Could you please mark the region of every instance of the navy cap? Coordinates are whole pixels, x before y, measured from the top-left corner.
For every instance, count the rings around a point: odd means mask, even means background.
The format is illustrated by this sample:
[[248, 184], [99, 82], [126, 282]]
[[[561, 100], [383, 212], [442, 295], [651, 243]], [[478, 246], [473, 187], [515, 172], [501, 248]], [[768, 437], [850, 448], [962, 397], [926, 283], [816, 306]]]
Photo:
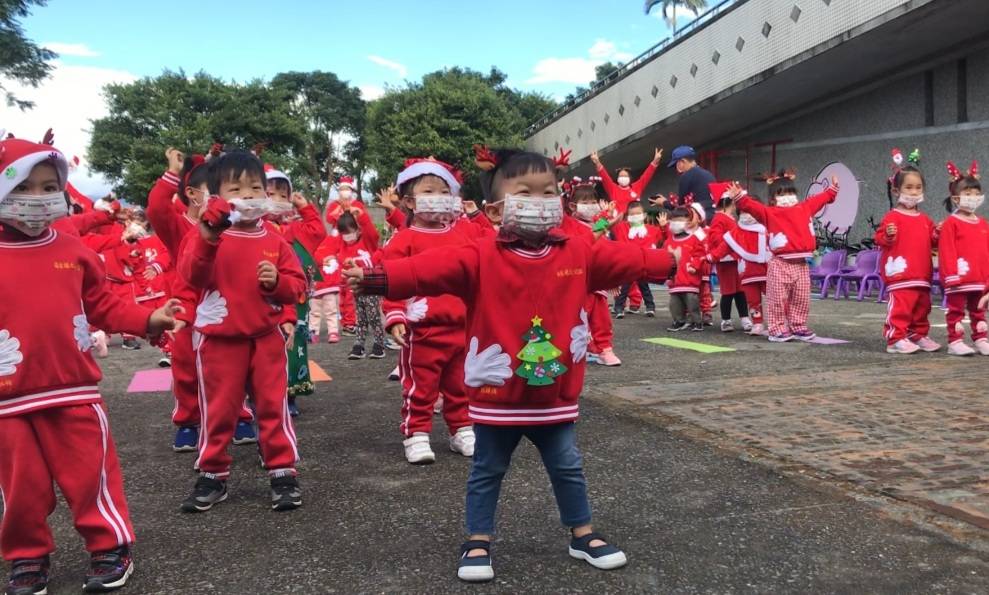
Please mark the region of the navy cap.
[[685, 146], [679, 146], [674, 149], [671, 155], [671, 160], [668, 164], [669, 169], [670, 168], [674, 167], [679, 160], [685, 158], [692, 158], [696, 157], [696, 153], [693, 147], [683, 145]]

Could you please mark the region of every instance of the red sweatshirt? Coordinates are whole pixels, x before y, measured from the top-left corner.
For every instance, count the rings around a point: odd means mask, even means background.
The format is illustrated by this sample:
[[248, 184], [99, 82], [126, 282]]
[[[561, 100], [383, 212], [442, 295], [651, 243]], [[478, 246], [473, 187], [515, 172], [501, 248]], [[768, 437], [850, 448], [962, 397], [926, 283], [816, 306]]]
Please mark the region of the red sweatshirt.
[[[0, 296], [0, 408], [0, 417], [20, 415], [47, 408], [96, 403], [102, 401], [97, 386], [102, 377], [99, 367], [91, 356], [90, 324], [114, 333], [119, 332], [142, 336], [146, 334], [150, 311], [120, 299], [109, 291], [99, 257], [74, 237], [51, 230], [30, 241], [10, 243], [0, 239]], [[30, 278], [30, 287], [24, 284]]]
[[[382, 305], [385, 315], [385, 328], [388, 329], [396, 324], [402, 324], [416, 328], [444, 326], [463, 328], [466, 315], [464, 303], [461, 299], [452, 295], [442, 295], [433, 297], [421, 297], [415, 296], [401, 301], [385, 300]], [[447, 226], [439, 229], [431, 229], [420, 227], [414, 225], [396, 233], [382, 251], [381, 260], [391, 260], [412, 256], [436, 249], [431, 254], [437, 258], [443, 258], [447, 250], [473, 243], [471, 236], [464, 228], [473, 224], [468, 223], [464, 225]]]
[[652, 249], [656, 248], [665, 241], [665, 232], [661, 227], [649, 224], [645, 224], [637, 227], [633, 227], [626, 221], [620, 221], [612, 228], [616, 241], [626, 243], [632, 243], [638, 246]]
[[[668, 283], [670, 293], [699, 293], [702, 281], [706, 254], [705, 243], [699, 238], [697, 233], [689, 233], [678, 236], [668, 236], [663, 246], [664, 251], [672, 255], [679, 252], [679, 262], [675, 275]], [[694, 273], [688, 272], [688, 265], [695, 269]]]
[[174, 260], [178, 261], [179, 248], [183, 240], [190, 231], [198, 226], [198, 222], [188, 217], [185, 212], [185, 206], [178, 203], [182, 208], [181, 212], [177, 211], [173, 198], [178, 189], [179, 179], [176, 175], [166, 171], [157, 181], [149, 193], [146, 213], [148, 220], [155, 232], [159, 237]]
[[967, 221], [956, 215], [951, 215], [943, 222], [940, 233], [939, 245], [939, 261], [940, 273], [946, 292], [950, 293], [974, 291], [984, 292], [989, 280], [989, 224], [980, 217], [974, 222]]
[[737, 203], [737, 207], [740, 211], [748, 213], [767, 227], [769, 247], [775, 256], [789, 260], [801, 260], [811, 257], [817, 246], [813, 222], [814, 216], [837, 197], [837, 189], [830, 188], [824, 192], [806, 199], [791, 207], [768, 207], [745, 195]]
[[[881, 262], [884, 266], [882, 272], [888, 291], [913, 287], [930, 288], [933, 274], [932, 253], [937, 243], [937, 233], [935, 223], [923, 212], [905, 212], [894, 208], [887, 213], [879, 225], [874, 237], [876, 245], [881, 247]], [[886, 237], [886, 227], [891, 224], [897, 226], [897, 233], [893, 239]]]
[[644, 191], [655, 174], [657, 166], [650, 162], [639, 179], [632, 183], [627, 187], [622, 187], [615, 183], [604, 166], [598, 166], [597, 171], [598, 175], [602, 178], [602, 184], [608, 197], [615, 202], [618, 213], [624, 215], [630, 203], [641, 200]]
[[712, 260], [720, 260], [730, 251], [736, 255], [738, 264], [738, 270], [743, 285], [767, 281], [767, 265], [769, 258], [768, 242], [766, 236], [766, 227], [759, 223], [748, 225], [742, 223], [738, 223], [735, 229], [728, 231], [722, 236], [723, 242], [708, 252]]
[[[223, 232], [218, 243], [211, 244], [198, 235], [190, 234], [179, 261], [179, 275], [195, 292], [195, 328], [204, 335], [234, 338], [250, 338], [264, 335], [276, 329], [279, 324], [286, 321], [284, 307], [296, 305], [306, 288], [306, 281], [295, 253], [282, 237], [260, 225], [254, 231], [231, 228]], [[261, 261], [270, 261], [277, 267], [279, 275], [275, 288], [269, 291], [262, 288], [257, 279], [257, 268]]]
[[357, 222], [360, 228], [360, 233], [357, 241], [347, 244], [341, 234], [334, 238], [337, 242], [336, 256], [342, 267], [348, 259], [352, 259], [363, 265], [370, 266], [374, 256], [379, 251], [380, 236], [378, 231], [370, 217], [366, 212], [362, 212], [357, 218]]
[[315, 283], [313, 296], [318, 297], [330, 293], [339, 293], [342, 280], [342, 264], [337, 258], [340, 241], [338, 237], [327, 237], [321, 242], [314, 255], [314, 259], [321, 268], [322, 280]]
[[327, 231], [317, 209], [310, 204], [297, 211], [302, 218], [285, 225], [274, 224], [281, 234], [290, 245], [297, 239], [310, 255], [314, 255], [321, 243], [327, 236]]
[[[528, 425], [564, 423], [578, 418], [578, 399], [583, 388], [586, 352], [590, 337], [588, 314], [584, 307], [588, 293], [652, 276], [667, 277], [673, 262], [668, 253], [609, 242], [589, 243], [567, 239], [538, 250], [525, 250], [486, 238], [476, 244], [445, 250], [442, 259], [430, 253], [382, 262], [387, 282], [387, 297], [396, 301], [418, 296], [458, 295], [467, 306], [468, 353], [465, 363], [465, 382], [469, 399], [469, 414], [473, 422], [496, 425]], [[527, 347], [538, 347], [525, 339], [537, 322], [547, 334], [542, 337], [556, 348], [540, 343], [540, 351], [560, 354], [536, 365], [533, 354], [525, 352], [528, 362], [518, 360]], [[542, 374], [543, 385], [532, 384]]]

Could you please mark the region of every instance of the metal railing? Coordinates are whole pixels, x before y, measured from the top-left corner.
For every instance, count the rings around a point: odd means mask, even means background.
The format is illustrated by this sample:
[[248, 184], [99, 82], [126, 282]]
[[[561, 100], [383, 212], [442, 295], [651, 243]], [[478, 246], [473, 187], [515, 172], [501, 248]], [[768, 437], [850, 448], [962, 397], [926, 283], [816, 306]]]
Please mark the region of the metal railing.
[[530, 136], [552, 122], [573, 110], [654, 58], [663, 53], [676, 43], [693, 34], [719, 17], [730, 8], [748, 0], [720, 0], [711, 8], [697, 17], [673, 35], [662, 40], [622, 66], [606, 77], [591, 84], [590, 88], [565, 102], [560, 106], [543, 116], [533, 124], [526, 129], [526, 136]]

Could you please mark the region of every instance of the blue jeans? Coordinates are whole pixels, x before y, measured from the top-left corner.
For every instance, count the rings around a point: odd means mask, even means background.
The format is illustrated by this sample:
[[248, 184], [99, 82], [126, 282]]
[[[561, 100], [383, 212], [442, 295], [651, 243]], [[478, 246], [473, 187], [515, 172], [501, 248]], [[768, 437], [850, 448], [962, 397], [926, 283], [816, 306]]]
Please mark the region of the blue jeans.
[[466, 506], [466, 526], [470, 535], [490, 535], [494, 533], [496, 508], [503, 479], [510, 465], [512, 454], [523, 437], [528, 438], [538, 450], [551, 481], [562, 524], [571, 528], [591, 523], [591, 512], [582, 465], [582, 457], [576, 445], [575, 423], [568, 422], [559, 424], [530, 426], [495, 426], [475, 423], [473, 427], [476, 439], [474, 456], [467, 485]]

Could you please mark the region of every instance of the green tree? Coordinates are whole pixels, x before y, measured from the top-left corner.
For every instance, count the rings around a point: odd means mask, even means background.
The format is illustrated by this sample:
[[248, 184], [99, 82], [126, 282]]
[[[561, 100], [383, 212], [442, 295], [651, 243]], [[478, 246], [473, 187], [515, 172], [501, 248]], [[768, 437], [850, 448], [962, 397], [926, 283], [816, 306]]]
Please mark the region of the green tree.
[[[47, 0], [0, 0], [0, 81], [9, 80], [36, 88], [50, 73], [53, 67], [49, 62], [58, 56], [50, 50], [40, 47], [26, 37], [20, 23], [20, 19], [28, 16], [32, 5], [44, 7]], [[0, 93], [4, 94], [8, 106], [15, 106], [23, 110], [33, 107], [33, 102], [20, 100], [0, 83]]]
[[462, 167], [466, 175], [465, 194], [470, 198], [480, 198], [480, 191], [471, 146], [476, 143], [508, 147], [521, 147], [525, 128], [556, 105], [543, 95], [524, 93], [505, 87], [505, 74], [493, 68], [487, 75], [469, 69], [452, 68], [425, 75], [421, 82], [409, 82], [405, 87], [388, 90], [384, 96], [369, 104], [365, 137], [368, 166], [377, 172], [375, 189], [391, 184], [407, 157], [432, 155], [439, 159]]
[[694, 14], [695, 18], [701, 10], [707, 9], [708, 4], [707, 0], [645, 0], [644, 9], [645, 13], [649, 14], [654, 7], [658, 5], [661, 7], [662, 15], [665, 20], [671, 24], [675, 35], [677, 31], [677, 18], [676, 16], [677, 8], [682, 8]]
[[603, 80], [620, 69], [622, 65], [608, 61], [595, 67], [596, 82]]
[[545, 386], [553, 384], [555, 378], [565, 373], [568, 368], [557, 360], [563, 353], [551, 341], [553, 336], [541, 326], [542, 320], [537, 316], [532, 319], [532, 326], [522, 338], [527, 344], [516, 356], [522, 363], [516, 370], [516, 375], [526, 379], [529, 386]]
[[88, 158], [94, 170], [103, 174], [113, 183], [120, 195], [136, 203], [144, 203], [148, 191], [164, 167], [164, 150], [171, 145], [187, 153], [206, 152], [213, 142], [221, 142], [229, 146], [249, 148], [261, 142], [270, 148], [264, 155], [264, 159], [287, 169], [305, 152], [304, 124], [293, 111], [283, 95], [259, 80], [244, 84], [229, 83], [201, 72], [190, 79], [182, 72], [166, 72], [157, 77], [148, 77], [131, 83], [108, 85], [105, 90], [109, 115], [93, 122]]

